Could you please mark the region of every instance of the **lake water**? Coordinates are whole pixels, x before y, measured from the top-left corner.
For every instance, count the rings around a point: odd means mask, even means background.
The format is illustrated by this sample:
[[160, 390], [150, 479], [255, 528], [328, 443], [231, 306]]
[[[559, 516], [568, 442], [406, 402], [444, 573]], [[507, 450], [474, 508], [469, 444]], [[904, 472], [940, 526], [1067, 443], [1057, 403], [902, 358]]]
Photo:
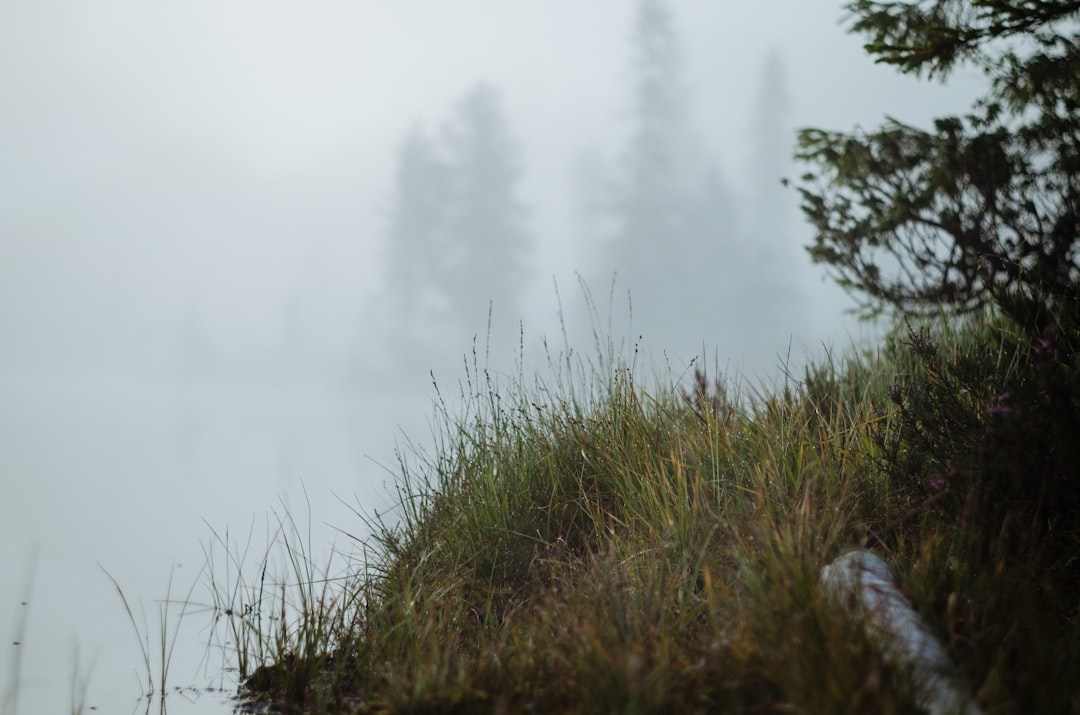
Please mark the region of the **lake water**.
[[[157, 712], [161, 702], [144, 698], [146, 680], [140, 644], [112, 579], [121, 587], [148, 638], [156, 682], [162, 610], [171, 592], [168, 643], [175, 643], [166, 684], [171, 691], [164, 703], [169, 713], [231, 713], [236, 684], [228, 654], [213, 642], [204, 549], [213, 543], [213, 532], [243, 542], [252, 534], [253, 553], [259, 554], [279, 516], [289, 513], [305, 530], [309, 523], [314, 560], [329, 558], [331, 544], [350, 545], [339, 529], [363, 537], [363, 525], [352, 509], [385, 509], [393, 479], [396, 426], [409, 419], [424, 425], [423, 400], [384, 406], [354, 390], [333, 391], [316, 387], [278, 388], [104, 377], [10, 374], [0, 378], [0, 627], [6, 628], [0, 658], [0, 713], [60, 713], [81, 702], [86, 712]], [[176, 617], [190, 591], [190, 604], [178, 626]]]

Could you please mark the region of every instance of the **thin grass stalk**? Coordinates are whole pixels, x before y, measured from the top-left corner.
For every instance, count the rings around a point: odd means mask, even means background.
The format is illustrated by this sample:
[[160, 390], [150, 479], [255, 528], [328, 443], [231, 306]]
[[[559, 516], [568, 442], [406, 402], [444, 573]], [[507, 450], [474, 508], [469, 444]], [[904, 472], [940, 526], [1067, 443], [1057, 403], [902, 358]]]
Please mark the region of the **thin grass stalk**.
[[143, 668], [147, 679], [146, 693], [152, 693], [154, 689], [149, 642], [149, 633], [147, 627], [140, 630], [133, 611], [122, 589], [116, 579], [99, 563], [99, 567], [114, 586], [121, 600], [136, 639], [139, 644], [143, 663]]

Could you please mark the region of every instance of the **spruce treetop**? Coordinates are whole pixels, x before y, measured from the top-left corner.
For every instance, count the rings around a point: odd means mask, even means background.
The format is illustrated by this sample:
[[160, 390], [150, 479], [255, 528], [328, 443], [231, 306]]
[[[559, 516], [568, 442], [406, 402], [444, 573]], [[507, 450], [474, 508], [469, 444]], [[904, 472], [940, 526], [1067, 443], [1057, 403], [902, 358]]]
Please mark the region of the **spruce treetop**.
[[808, 129], [800, 131], [797, 157], [811, 165], [800, 186], [803, 210], [817, 232], [809, 251], [814, 261], [826, 264], [839, 283], [855, 294], [865, 315], [888, 308], [909, 315], [973, 311], [991, 305], [1035, 328], [1048, 312], [1074, 306], [1080, 293], [1077, 241], [1080, 230], [1080, 61], [1080, 0], [927, 0], [908, 2], [857, 0], [846, 5], [853, 19], [850, 31], [866, 36], [865, 50], [878, 62], [896, 66], [901, 72], [944, 80], [963, 63], [980, 67], [990, 79], [990, 87], [966, 115], [937, 118], [930, 129], [917, 128], [890, 117], [880, 129], [847, 133]]

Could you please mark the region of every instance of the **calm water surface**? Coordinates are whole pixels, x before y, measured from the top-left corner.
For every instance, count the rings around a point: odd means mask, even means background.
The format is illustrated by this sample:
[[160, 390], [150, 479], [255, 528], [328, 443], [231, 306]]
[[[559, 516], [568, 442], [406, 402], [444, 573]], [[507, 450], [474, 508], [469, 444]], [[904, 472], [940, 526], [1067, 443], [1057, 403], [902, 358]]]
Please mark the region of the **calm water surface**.
[[[158, 712], [160, 702], [145, 700], [145, 667], [140, 646], [110, 575], [122, 588], [148, 638], [156, 681], [159, 664], [161, 610], [172, 593], [168, 628], [175, 647], [168, 676], [167, 712], [230, 713], [236, 685], [229, 658], [214, 638], [204, 549], [213, 542], [211, 528], [235, 541], [253, 534], [253, 553], [260, 553], [277, 516], [289, 512], [309, 532], [316, 561], [327, 558], [333, 544], [347, 548], [350, 541], [339, 530], [363, 536], [363, 525], [350, 508], [385, 509], [393, 477], [396, 428], [409, 414], [399, 403], [392, 410], [356, 392], [125, 379], [20, 375], [0, 375], [0, 627], [6, 628], [0, 658], [0, 714], [72, 712], [72, 703], [84, 703], [86, 712]], [[189, 591], [191, 601], [179, 626], [175, 617]], [[422, 399], [409, 408], [423, 414]]]

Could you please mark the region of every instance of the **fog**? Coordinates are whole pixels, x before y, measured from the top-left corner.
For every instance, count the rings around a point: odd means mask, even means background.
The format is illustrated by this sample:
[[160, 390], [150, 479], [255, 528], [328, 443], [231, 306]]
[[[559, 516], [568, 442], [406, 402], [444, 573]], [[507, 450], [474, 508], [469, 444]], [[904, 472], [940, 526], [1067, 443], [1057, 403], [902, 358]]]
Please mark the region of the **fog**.
[[[789, 162], [796, 127], [872, 127], [888, 114], [916, 124], [967, 107], [982, 77], [961, 73], [945, 87], [904, 77], [867, 59], [835, 0], [761, 0], [757, 2], [589, 0], [432, 0], [279, 2], [9, 0], [0, 6], [0, 562], [0, 615], [26, 631], [25, 642], [0, 652], [3, 712], [46, 710], [65, 698], [74, 665], [92, 663], [88, 704], [135, 703], [138, 651], [114, 591], [98, 562], [147, 604], [162, 597], [173, 564], [184, 563], [187, 582], [196, 579], [208, 526], [243, 530], [286, 508], [311, 521], [316, 543], [363, 530], [351, 509], [386, 510], [398, 444], [427, 437], [434, 377], [441, 387], [456, 385], [471, 354], [497, 375], [543, 370], [547, 351], [590, 353], [595, 330], [658, 379], [684, 380], [693, 366], [773, 382], [831, 344], [841, 350], [863, 329], [843, 312], [852, 304], [804, 255], [812, 232], [799, 218], [797, 194], [779, 182], [801, 172]], [[180, 662], [179, 684], [195, 683], [195, 660]], [[642, 24], [641, 7], [661, 14]]]

